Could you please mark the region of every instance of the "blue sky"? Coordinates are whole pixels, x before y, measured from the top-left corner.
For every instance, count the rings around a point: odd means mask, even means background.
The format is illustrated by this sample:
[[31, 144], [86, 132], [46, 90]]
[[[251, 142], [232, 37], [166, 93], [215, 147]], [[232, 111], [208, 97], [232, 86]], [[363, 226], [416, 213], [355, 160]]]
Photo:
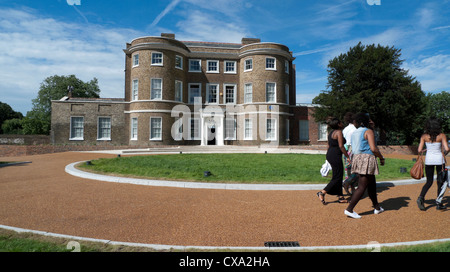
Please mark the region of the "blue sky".
[[116, 1], [80, 0], [77, 6], [77, 0], [31, 0], [13, 1], [0, 0], [0, 101], [8, 104], [24, 114], [32, 108], [31, 100], [36, 98], [41, 82], [48, 76], [74, 74], [85, 82], [98, 77], [102, 97], [124, 97], [124, 54], [122, 50], [132, 39], [143, 36], [159, 36], [161, 32], [175, 33], [177, 39], [184, 41], [203, 41], [239, 43], [242, 37], [260, 38], [264, 42], [274, 42], [287, 45], [296, 57], [297, 103], [310, 103], [321, 91], [326, 89], [327, 79], [327, 65], [329, 60], [345, 52], [360, 41], [364, 44], [378, 44], [397, 47], [402, 50], [403, 67], [422, 84], [422, 89], [426, 92], [450, 91], [450, 0], [317, 0], [313, 1], [297, 0], [129, 0]]

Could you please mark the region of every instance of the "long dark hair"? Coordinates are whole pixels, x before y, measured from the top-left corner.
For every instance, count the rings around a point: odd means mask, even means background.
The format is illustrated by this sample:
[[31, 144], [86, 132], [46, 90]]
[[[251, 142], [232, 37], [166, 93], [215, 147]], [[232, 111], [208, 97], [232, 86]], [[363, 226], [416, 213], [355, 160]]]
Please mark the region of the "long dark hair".
[[439, 119], [435, 118], [429, 118], [426, 123], [425, 128], [425, 133], [429, 134], [432, 142], [435, 142], [438, 135], [442, 132], [441, 123]]

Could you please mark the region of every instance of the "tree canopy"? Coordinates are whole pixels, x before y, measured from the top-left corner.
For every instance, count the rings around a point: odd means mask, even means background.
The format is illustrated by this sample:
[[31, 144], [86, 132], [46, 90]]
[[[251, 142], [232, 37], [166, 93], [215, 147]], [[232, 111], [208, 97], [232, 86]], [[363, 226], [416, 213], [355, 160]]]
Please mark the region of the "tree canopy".
[[342, 119], [346, 112], [367, 112], [380, 130], [383, 136], [386, 132], [399, 132], [406, 136], [406, 142], [411, 143], [418, 133], [418, 127], [423, 126], [418, 121], [417, 117], [423, 114], [425, 110], [425, 94], [421, 89], [421, 85], [401, 67], [403, 60], [401, 60], [401, 50], [393, 47], [382, 46], [373, 44], [366, 46], [359, 43], [354, 47], [350, 48], [348, 52], [340, 55], [331, 60], [328, 65], [328, 78], [327, 89], [313, 99], [313, 103], [323, 105], [316, 109], [315, 118], [321, 122], [331, 115]]
[[37, 97], [32, 100], [33, 107], [31, 111], [28, 112], [23, 123], [24, 134], [49, 134], [51, 123], [51, 100], [58, 100], [67, 95], [68, 91], [68, 85], [73, 87], [72, 97], [99, 98], [100, 90], [98, 86], [98, 80], [95, 78], [88, 82], [84, 82], [76, 77], [75, 75], [63, 76], [54, 75], [46, 78], [41, 84]]

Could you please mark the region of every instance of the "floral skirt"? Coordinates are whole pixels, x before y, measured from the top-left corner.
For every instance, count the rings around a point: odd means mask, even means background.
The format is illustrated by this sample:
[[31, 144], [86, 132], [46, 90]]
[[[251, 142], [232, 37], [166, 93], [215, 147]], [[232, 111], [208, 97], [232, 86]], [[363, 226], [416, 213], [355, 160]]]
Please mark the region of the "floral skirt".
[[352, 173], [356, 173], [364, 175], [377, 175], [379, 174], [379, 170], [377, 161], [375, 156], [370, 154], [354, 154], [352, 160], [352, 166], [351, 171]]

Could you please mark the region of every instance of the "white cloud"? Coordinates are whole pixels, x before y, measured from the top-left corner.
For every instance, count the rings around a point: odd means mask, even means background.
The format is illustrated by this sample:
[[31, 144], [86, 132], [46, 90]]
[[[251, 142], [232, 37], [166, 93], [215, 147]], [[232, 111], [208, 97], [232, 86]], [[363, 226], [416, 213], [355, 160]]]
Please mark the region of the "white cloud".
[[179, 36], [177, 33], [177, 38], [181, 40], [207, 41], [222, 42], [239, 43], [243, 37], [247, 37], [248, 32], [245, 28], [238, 24], [224, 20], [221, 20], [209, 13], [196, 10], [188, 12], [187, 17], [183, 20], [178, 22], [177, 26], [179, 29]]
[[10, 104], [14, 110], [25, 113], [31, 109], [31, 100], [36, 98], [41, 82], [48, 76], [73, 74], [85, 82], [98, 77], [102, 97], [124, 97], [124, 54], [122, 50], [126, 42], [140, 35], [133, 30], [125, 29], [107, 29], [100, 26], [89, 24], [82, 25], [63, 22], [50, 18], [46, 18], [29, 9], [5, 9], [0, 12], [0, 71], [1, 78], [0, 83], [0, 101]]
[[423, 57], [417, 60], [414, 60], [410, 62], [406, 62], [404, 66], [409, 72], [410, 75], [415, 76], [417, 80], [421, 83], [423, 91], [427, 92], [450, 91], [450, 55], [446, 55], [438, 54], [438, 55]]

